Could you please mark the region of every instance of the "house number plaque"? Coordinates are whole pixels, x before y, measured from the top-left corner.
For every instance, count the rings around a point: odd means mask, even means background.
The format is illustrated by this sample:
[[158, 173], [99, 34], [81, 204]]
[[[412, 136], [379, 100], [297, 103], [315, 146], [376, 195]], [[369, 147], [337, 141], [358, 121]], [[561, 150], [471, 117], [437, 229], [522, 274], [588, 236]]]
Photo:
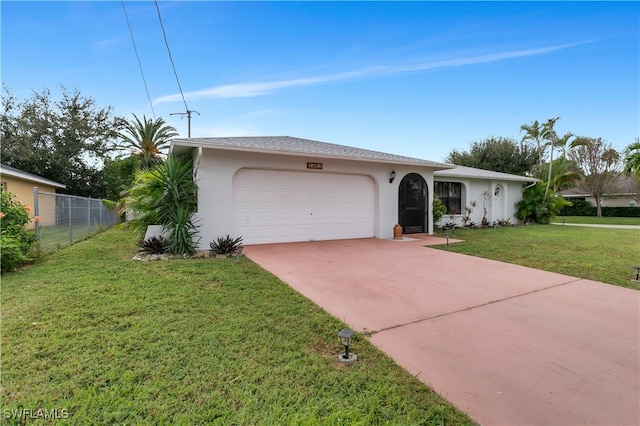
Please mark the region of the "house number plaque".
[[323, 163], [307, 162], [307, 169], [311, 169], [322, 170], [323, 168]]

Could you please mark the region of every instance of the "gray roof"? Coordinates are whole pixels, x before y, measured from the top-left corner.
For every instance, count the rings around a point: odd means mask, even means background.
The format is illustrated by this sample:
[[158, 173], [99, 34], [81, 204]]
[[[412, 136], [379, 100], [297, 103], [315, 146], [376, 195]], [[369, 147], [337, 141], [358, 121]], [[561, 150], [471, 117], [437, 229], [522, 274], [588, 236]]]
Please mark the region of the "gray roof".
[[[615, 181], [612, 183], [610, 188], [605, 195], [608, 196], [626, 196], [640, 194], [640, 183], [635, 178], [621, 175], [617, 177]], [[561, 194], [565, 197], [569, 198], [576, 197], [590, 197], [593, 195], [588, 191], [578, 186], [576, 187], [561, 191]]]
[[16, 168], [1, 164], [0, 165], [0, 175], [4, 175], [11, 176], [16, 178], [33, 182], [38, 183], [49, 185], [60, 188], [67, 188], [64, 184], [51, 180], [45, 178], [37, 175], [26, 172]]
[[437, 182], [441, 178], [450, 177], [463, 178], [484, 179], [523, 182], [535, 182], [539, 179], [523, 176], [504, 173], [480, 169], [463, 166], [454, 166], [455, 168], [444, 170], [439, 170], [434, 172], [434, 178]]
[[281, 153], [290, 155], [311, 156], [322, 158], [335, 158], [351, 160], [396, 164], [408, 164], [432, 167], [436, 170], [454, 167], [447, 164], [364, 149], [286, 136], [261, 136], [257, 137], [222, 137], [202, 138], [172, 139], [170, 153], [180, 153], [191, 148], [196, 147], [269, 153]]

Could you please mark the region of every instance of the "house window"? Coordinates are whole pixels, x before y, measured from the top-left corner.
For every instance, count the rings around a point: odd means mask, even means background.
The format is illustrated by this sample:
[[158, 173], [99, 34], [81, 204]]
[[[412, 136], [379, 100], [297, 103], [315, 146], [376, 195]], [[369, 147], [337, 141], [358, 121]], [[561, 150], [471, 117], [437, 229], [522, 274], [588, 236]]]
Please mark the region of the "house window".
[[434, 182], [434, 190], [435, 194], [442, 202], [447, 209], [447, 214], [460, 214], [462, 210], [462, 184], [457, 182]]

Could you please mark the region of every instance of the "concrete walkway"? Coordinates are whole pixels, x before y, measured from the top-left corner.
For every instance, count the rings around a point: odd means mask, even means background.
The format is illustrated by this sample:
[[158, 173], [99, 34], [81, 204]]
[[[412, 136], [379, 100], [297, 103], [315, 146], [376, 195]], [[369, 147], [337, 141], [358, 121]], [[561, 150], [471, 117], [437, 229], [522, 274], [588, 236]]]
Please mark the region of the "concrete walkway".
[[519, 266], [423, 247], [430, 244], [442, 244], [444, 239], [422, 235], [416, 240], [397, 241], [369, 239], [246, 246], [245, 253], [250, 258], [357, 331], [370, 334], [370, 341], [423, 381], [481, 424], [494, 425], [640, 425], [640, 292], [633, 290]]
[[620, 225], [598, 224], [582, 224], [574, 223], [576, 224], [566, 223], [561, 223], [553, 222], [552, 225], [568, 226], [589, 227], [601, 228], [618, 229], [629, 229], [640, 230], [640, 225]]

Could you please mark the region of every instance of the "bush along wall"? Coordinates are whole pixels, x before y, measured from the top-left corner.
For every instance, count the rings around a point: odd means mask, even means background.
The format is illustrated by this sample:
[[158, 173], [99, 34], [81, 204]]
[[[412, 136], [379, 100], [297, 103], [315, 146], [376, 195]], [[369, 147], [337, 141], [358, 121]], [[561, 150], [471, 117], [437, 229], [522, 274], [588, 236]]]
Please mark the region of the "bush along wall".
[[15, 194], [3, 191], [0, 193], [0, 271], [4, 273], [15, 269], [31, 261], [30, 253], [36, 241], [34, 232], [25, 230], [25, 225], [31, 221], [29, 213], [30, 207], [15, 199]]
[[[558, 216], [597, 216], [597, 208], [586, 201], [572, 201], [573, 205], [562, 208], [558, 214]], [[602, 217], [640, 217], [640, 208], [636, 207], [602, 207]]]

